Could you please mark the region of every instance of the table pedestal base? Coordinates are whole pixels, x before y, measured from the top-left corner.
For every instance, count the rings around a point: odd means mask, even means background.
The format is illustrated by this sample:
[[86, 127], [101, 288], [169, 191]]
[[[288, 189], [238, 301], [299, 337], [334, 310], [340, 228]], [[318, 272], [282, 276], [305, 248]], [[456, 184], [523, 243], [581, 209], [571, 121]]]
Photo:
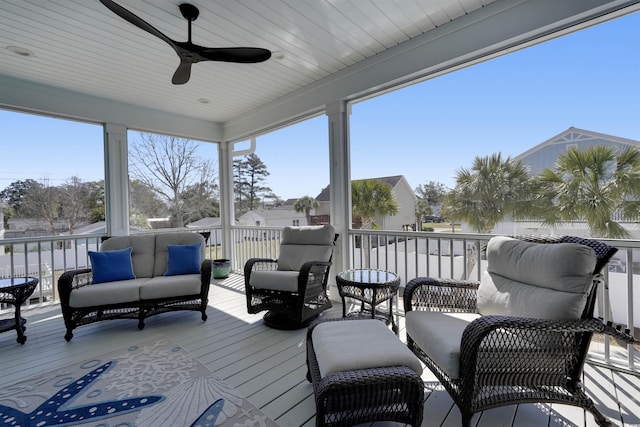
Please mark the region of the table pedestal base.
[[290, 318], [282, 314], [272, 311], [268, 311], [263, 317], [263, 322], [268, 326], [275, 329], [284, 330], [295, 330], [305, 328], [318, 316], [311, 318], [306, 321], [299, 323], [295, 322]]

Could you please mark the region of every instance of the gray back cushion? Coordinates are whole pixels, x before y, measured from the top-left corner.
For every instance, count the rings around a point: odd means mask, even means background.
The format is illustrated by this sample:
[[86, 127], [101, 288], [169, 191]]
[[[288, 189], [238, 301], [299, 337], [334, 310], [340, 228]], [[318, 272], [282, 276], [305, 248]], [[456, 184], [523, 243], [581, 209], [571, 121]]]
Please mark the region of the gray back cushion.
[[593, 273], [597, 260], [593, 248], [574, 243], [560, 243], [548, 244], [527, 242], [507, 237], [499, 236], [491, 239], [487, 247], [488, 268], [483, 274], [478, 291], [477, 307], [480, 314], [485, 315], [491, 314], [548, 319], [579, 319], [584, 309], [588, 295], [593, 284]]
[[329, 261], [332, 253], [335, 234], [335, 228], [329, 224], [322, 226], [284, 227], [282, 235], [282, 239], [278, 261], [278, 270], [295, 271], [299, 270], [305, 262], [312, 261]]
[[100, 250], [105, 251], [122, 249], [132, 247], [132, 256], [133, 271], [136, 278], [146, 278], [153, 277], [154, 269], [153, 271], [155, 252], [155, 235], [135, 235], [133, 236], [118, 236], [110, 237], [102, 243]]
[[168, 233], [125, 236], [117, 236], [111, 237], [103, 242], [100, 251], [121, 249], [132, 247], [132, 255], [133, 270], [136, 278], [163, 276], [167, 270], [168, 256], [168, 251], [167, 247], [169, 244], [178, 245], [183, 245], [201, 242], [201, 259], [205, 259], [206, 250], [204, 237], [200, 233], [184, 232]]

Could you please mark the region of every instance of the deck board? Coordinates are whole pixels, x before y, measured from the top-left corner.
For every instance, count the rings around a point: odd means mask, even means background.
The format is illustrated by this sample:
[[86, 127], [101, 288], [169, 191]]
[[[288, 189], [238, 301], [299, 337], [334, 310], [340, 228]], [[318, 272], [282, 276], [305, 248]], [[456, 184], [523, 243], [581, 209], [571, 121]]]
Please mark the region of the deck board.
[[546, 427], [550, 425], [549, 421], [550, 405], [544, 404], [525, 404], [517, 405], [513, 420], [513, 426], [526, 427]]
[[[147, 319], [144, 331], [138, 331], [136, 320], [112, 320], [84, 326], [75, 330], [73, 340], [68, 344], [64, 339], [65, 330], [59, 306], [53, 305], [25, 309], [22, 314], [27, 318], [27, 342], [22, 346], [15, 342], [15, 332], [0, 333], [0, 390], [25, 378], [68, 365], [139, 341], [167, 337], [182, 346], [202, 363], [245, 395], [249, 401], [283, 427], [315, 426], [315, 406], [312, 387], [306, 379], [306, 330], [279, 331], [264, 326], [261, 315], [247, 314], [242, 275], [233, 275], [211, 288], [207, 321], [203, 323], [198, 312], [181, 312], [167, 313]], [[640, 406], [637, 401], [640, 390], [640, 378], [598, 366], [586, 365], [584, 380], [585, 387], [599, 409], [612, 419], [614, 426], [628, 427], [640, 424]], [[472, 425], [478, 427], [501, 426], [536, 427], [556, 425], [594, 426], [593, 416], [579, 409], [564, 405], [523, 404], [493, 409], [473, 416]], [[425, 370], [422, 377], [425, 382], [424, 426], [459, 427], [461, 418], [458, 409], [430, 371]], [[362, 427], [398, 427], [397, 423], [377, 422]], [[327, 312], [327, 316], [341, 316], [341, 306], [337, 304]], [[405, 340], [404, 317], [399, 317], [400, 339]]]

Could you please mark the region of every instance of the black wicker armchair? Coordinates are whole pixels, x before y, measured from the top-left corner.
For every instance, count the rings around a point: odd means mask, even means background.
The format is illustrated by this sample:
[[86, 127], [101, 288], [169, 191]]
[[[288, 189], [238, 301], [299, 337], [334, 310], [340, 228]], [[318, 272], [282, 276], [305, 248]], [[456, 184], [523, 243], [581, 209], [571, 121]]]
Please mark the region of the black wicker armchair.
[[327, 286], [333, 249], [338, 236], [331, 225], [323, 226], [285, 227], [283, 231], [279, 257], [277, 260], [265, 258], [253, 258], [248, 260], [244, 267], [245, 289], [248, 313], [255, 314], [268, 309], [262, 320], [269, 326], [278, 329], [299, 329], [305, 327], [323, 311], [332, 306], [327, 294]]
[[408, 283], [404, 292], [408, 346], [438, 378], [451, 396], [461, 412], [463, 426], [469, 426], [474, 413], [487, 409], [511, 404], [539, 402], [567, 404], [581, 407], [591, 412], [600, 426], [609, 425], [609, 421], [595, 406], [581, 386], [581, 378], [588, 349], [593, 333], [608, 332], [630, 343], [634, 338], [593, 317], [597, 284], [603, 280], [600, 272], [617, 249], [597, 241], [567, 236], [554, 236], [531, 238], [521, 236], [517, 238], [493, 237], [487, 246], [488, 266], [480, 282], [427, 278], [416, 278]]

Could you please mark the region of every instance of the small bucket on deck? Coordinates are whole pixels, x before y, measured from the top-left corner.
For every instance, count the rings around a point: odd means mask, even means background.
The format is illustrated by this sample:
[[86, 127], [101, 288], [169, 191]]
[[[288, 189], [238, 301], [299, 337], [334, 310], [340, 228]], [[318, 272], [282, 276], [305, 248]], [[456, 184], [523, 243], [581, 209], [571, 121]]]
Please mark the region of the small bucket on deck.
[[231, 270], [231, 261], [228, 259], [215, 259], [213, 262], [213, 274], [215, 279], [222, 279], [227, 278]]

